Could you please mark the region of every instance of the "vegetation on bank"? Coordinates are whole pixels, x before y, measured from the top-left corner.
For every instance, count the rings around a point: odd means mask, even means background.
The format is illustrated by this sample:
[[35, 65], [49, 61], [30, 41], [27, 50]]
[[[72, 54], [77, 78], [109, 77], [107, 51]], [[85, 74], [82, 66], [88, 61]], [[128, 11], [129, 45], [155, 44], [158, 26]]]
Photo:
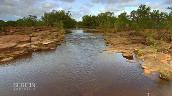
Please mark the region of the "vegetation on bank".
[[144, 5], [140, 5], [137, 10], [133, 10], [129, 15], [125, 12], [121, 13], [120, 15], [116, 17], [113, 12], [107, 12], [98, 14], [97, 16], [93, 15], [87, 15], [83, 17], [82, 21], [77, 24], [81, 26], [81, 27], [88, 28], [94, 28], [106, 33], [107, 39], [106, 37], [106, 42], [110, 45], [112, 46], [112, 50], [116, 52], [121, 52], [125, 54], [131, 56], [133, 52], [137, 51], [137, 54], [140, 59], [144, 60], [144, 63], [141, 65], [144, 70], [145, 73], [158, 72], [160, 73], [160, 78], [167, 80], [172, 80], [172, 68], [170, 64], [171, 59], [172, 45], [171, 46], [172, 38], [172, 8], [168, 8], [169, 12], [162, 12], [159, 10], [152, 10], [151, 7]]
[[[132, 52], [137, 50], [139, 54], [135, 54], [137, 55], [141, 54], [140, 59], [144, 60], [144, 64], [142, 64], [144, 71], [148, 73], [155, 72], [155, 71], [160, 73], [160, 78], [168, 80], [172, 80], [172, 68], [169, 61], [171, 60], [171, 56], [170, 52], [172, 52], [172, 48], [171, 44], [172, 38], [172, 11], [168, 13], [166, 12], [162, 12], [158, 10], [151, 10], [151, 8], [145, 5], [140, 5], [138, 9], [137, 10], [133, 10], [130, 14], [125, 13], [127, 12], [122, 13], [117, 17], [111, 12], [107, 12], [98, 14], [97, 16], [93, 16], [89, 15], [84, 16], [82, 22], [78, 22], [81, 27], [91, 28], [95, 28], [106, 33], [107, 36], [106, 41], [109, 45], [111, 45], [113, 50], [116, 52], [123, 52], [127, 54], [128, 55], [132, 55]], [[146, 49], [143, 51], [141, 50]], [[111, 33], [116, 33], [114, 34]]]
[[40, 18], [42, 19], [38, 19], [37, 16], [30, 15], [26, 17], [24, 17], [15, 21], [6, 21], [0, 20], [0, 31], [4, 31], [9, 27], [40, 27], [44, 26], [51, 27], [66, 28], [71, 28], [75, 27], [76, 23], [76, 21], [71, 17], [71, 13], [69, 12], [70, 11], [66, 12], [63, 10], [58, 11], [54, 10], [52, 12], [44, 13], [44, 15]]
[[[156, 39], [163, 39], [163, 37], [156, 37], [154, 32], [150, 34], [151, 33], [148, 33], [149, 37], [144, 31], [146, 29], [154, 29], [151, 31], [155, 31], [166, 30], [166, 33], [161, 33], [164, 34], [172, 35], [172, 8], [170, 7], [166, 9], [171, 10], [171, 12], [166, 12], [162, 12], [158, 10], [153, 10], [148, 6], [144, 5], [140, 5], [137, 10], [133, 10], [129, 15], [125, 12], [122, 13], [118, 16], [114, 16], [114, 12], [109, 12], [101, 13], [96, 16], [92, 15], [87, 15], [83, 16], [82, 21], [78, 21], [78, 22], [74, 19], [72, 17], [70, 11], [65, 12], [67, 11], [62, 10], [58, 11], [54, 10], [51, 12], [46, 12], [42, 17], [38, 19], [37, 16], [30, 15], [26, 17], [19, 19], [15, 21], [6, 21], [0, 20], [0, 30], [2, 31], [6, 29], [8, 27], [27, 27], [46, 26], [62, 28], [72, 28], [76, 27], [97, 28], [107, 32], [114, 32], [125, 31], [134, 30], [135, 33], [132, 34], [139, 35], [143, 35], [146, 37]], [[168, 36], [168, 40], [172, 41], [171, 40], [171, 35], [170, 39]], [[162, 32], [158, 32], [158, 34], [160, 33]]]
[[[125, 12], [121, 13], [120, 15], [116, 17], [113, 12], [109, 12], [101, 13], [96, 16], [88, 15], [84, 16], [82, 22], [78, 22], [83, 26], [81, 27], [93, 28], [97, 28], [102, 30], [106, 32], [110, 32], [129, 31], [133, 30], [133, 35], [141, 35], [147, 38], [148, 39], [147, 41], [151, 43], [155, 40], [157, 39], [160, 40], [171, 41], [172, 33], [172, 11], [170, 12], [162, 12], [158, 10], [151, 10], [151, 7], [144, 5], [140, 5], [138, 9], [137, 10], [133, 10], [130, 14], [128, 14]], [[149, 29], [149, 33], [144, 31], [148, 29]], [[172, 10], [171, 8], [167, 8], [170, 10]]]
[[[172, 11], [168, 13], [166, 12], [162, 12], [158, 10], [151, 10], [151, 7], [144, 5], [140, 5], [138, 9], [136, 10], [131, 11], [130, 15], [125, 12], [121, 13], [120, 15], [116, 17], [113, 12], [109, 12], [101, 13], [96, 16], [88, 15], [83, 16], [82, 23], [81, 21], [82, 26], [84, 26], [90, 28], [113, 28], [117, 30], [115, 31], [133, 30], [153, 29], [165, 29], [170, 27], [172, 19]], [[167, 8], [167, 9], [172, 10], [171, 8]]]

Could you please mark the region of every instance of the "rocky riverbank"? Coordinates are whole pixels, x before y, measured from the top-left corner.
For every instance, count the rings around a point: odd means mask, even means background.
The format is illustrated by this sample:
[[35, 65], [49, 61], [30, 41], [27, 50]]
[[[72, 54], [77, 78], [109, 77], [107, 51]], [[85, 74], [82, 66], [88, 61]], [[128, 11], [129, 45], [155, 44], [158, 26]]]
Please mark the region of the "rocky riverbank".
[[157, 47], [151, 46], [149, 46], [145, 44], [146, 42], [145, 38], [141, 36], [135, 36], [130, 34], [133, 32], [119, 32], [115, 33], [105, 33], [106, 39], [105, 37], [106, 42], [109, 47], [106, 51], [111, 52], [119, 52], [123, 53], [124, 56], [129, 57], [133, 56], [134, 53], [138, 58], [139, 59], [143, 60], [143, 64], [141, 64], [142, 68], [144, 69], [144, 73], [146, 74], [150, 74], [154, 72], [159, 72], [160, 79], [161, 78], [167, 80], [172, 80], [172, 71], [171, 58], [172, 52], [171, 43], [168, 43], [163, 41], [159, 41], [158, 40], [159, 44]]
[[15, 33], [0, 36], [0, 63], [6, 62], [15, 59], [20, 56], [30, 53], [34, 51], [38, 51], [45, 50], [55, 49], [57, 45], [61, 43], [63, 41], [64, 37], [64, 30], [58, 30], [55, 28], [51, 28], [47, 30], [38, 30], [40, 31], [31, 30], [30, 34], [22, 32], [24, 33], [21, 34], [21, 32], [13, 32]]

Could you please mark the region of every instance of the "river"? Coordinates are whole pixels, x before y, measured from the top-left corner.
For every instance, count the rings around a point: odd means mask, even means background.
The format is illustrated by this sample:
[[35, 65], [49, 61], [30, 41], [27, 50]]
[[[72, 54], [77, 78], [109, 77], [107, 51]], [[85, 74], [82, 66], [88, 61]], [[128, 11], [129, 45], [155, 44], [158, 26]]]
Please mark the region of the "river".
[[[106, 47], [103, 35], [85, 32], [82, 30], [72, 30], [71, 34], [67, 34], [65, 38], [65, 42], [59, 46], [54, 51], [36, 52], [30, 55], [2, 65], [0, 65], [0, 96], [172, 96], [172, 83], [168, 82], [158, 79], [156, 74], [151, 76], [145, 76], [139, 64], [133, 60], [130, 62], [119, 53], [108, 53], [104, 51]], [[32, 86], [20, 86], [16, 84], [31, 84], [32, 82]], [[21, 88], [20, 90], [16, 88]]]

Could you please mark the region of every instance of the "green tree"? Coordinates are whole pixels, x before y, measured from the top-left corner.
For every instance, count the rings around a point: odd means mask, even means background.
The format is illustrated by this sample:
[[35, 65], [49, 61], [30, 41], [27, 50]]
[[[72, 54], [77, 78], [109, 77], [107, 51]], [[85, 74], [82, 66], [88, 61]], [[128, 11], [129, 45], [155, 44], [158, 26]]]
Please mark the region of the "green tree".
[[97, 19], [98, 17], [98, 25], [101, 27], [107, 28], [111, 28], [114, 27], [116, 19], [116, 17], [114, 17], [114, 13], [112, 12], [104, 12], [106, 13], [102, 13], [98, 14]]
[[167, 25], [168, 30], [170, 30], [171, 35], [172, 33], [172, 7], [167, 8], [171, 10], [171, 12], [169, 13]]
[[63, 10], [59, 11], [53, 10], [53, 11], [48, 13], [44, 13], [44, 16], [42, 16], [42, 21], [46, 24], [44, 25], [50, 26], [54, 26], [61, 27], [70, 28], [75, 27], [76, 21], [75, 20], [71, 18], [71, 15], [69, 11], [67, 12], [66, 12]]
[[136, 11], [132, 11], [131, 14], [132, 21], [133, 20], [135, 21], [132, 23], [137, 23], [140, 28], [143, 29], [150, 28], [150, 18], [151, 8], [145, 5], [140, 5], [138, 9]]
[[116, 24], [116, 26], [119, 31], [122, 30], [128, 30], [130, 25], [130, 22], [129, 17], [126, 12], [122, 13], [118, 16], [118, 17], [115, 24]]
[[5, 21], [5, 26], [7, 26], [10, 27], [8, 26], [12, 27], [16, 27], [17, 26], [16, 21], [7, 21], [6, 23]]
[[151, 12], [151, 25], [153, 29], [160, 29], [165, 28], [165, 27], [167, 23], [168, 14], [164, 12], [160, 12], [159, 10], [153, 10], [153, 12]]
[[21, 19], [18, 19], [16, 22], [18, 26], [23, 26], [27, 27], [36, 26], [37, 20], [37, 16], [30, 15]]
[[5, 28], [4, 29], [5, 25], [5, 21], [1, 20], [0, 21], [0, 31], [3, 31]]
[[97, 27], [106, 29], [107, 28], [113, 28], [115, 24], [116, 18], [117, 17], [114, 17], [112, 12], [104, 12], [106, 13], [101, 13], [96, 16], [87, 15], [83, 16], [82, 21], [83, 26], [85, 26], [89, 28], [97, 28]]
[[83, 15], [82, 22], [83, 26], [90, 28], [96, 28], [97, 26], [97, 20], [96, 22], [97, 18], [96, 16], [86, 15], [84, 17]]

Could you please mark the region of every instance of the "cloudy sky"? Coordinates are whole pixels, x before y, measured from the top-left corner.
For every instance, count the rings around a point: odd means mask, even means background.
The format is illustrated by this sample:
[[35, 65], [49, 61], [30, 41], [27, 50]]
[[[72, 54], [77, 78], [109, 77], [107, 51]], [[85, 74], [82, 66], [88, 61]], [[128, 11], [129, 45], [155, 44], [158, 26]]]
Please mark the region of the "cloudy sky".
[[172, 6], [172, 0], [0, 0], [0, 20], [15, 20], [23, 17], [29, 15], [35, 15], [39, 17], [45, 12], [48, 12], [54, 9], [55, 10], [62, 10], [71, 11], [73, 18], [78, 19], [76, 20], [81, 20], [82, 16], [88, 14], [95, 15], [101, 12], [110, 11], [115, 13], [115, 15], [117, 15], [124, 11], [129, 13], [131, 10], [135, 10], [141, 4], [145, 4], [150, 6], [154, 9], [158, 9], [164, 11], [168, 11], [165, 9], [169, 6]]

